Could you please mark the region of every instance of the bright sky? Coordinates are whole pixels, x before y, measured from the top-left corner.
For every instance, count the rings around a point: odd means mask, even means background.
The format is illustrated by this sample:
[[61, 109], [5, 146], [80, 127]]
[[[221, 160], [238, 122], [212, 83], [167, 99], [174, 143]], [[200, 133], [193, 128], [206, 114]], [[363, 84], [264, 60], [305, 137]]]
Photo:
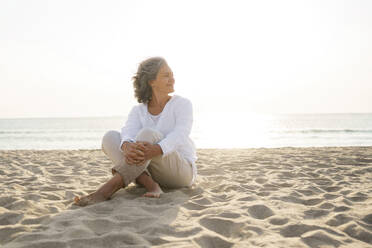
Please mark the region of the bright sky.
[[151, 56], [163, 56], [168, 62], [174, 73], [176, 93], [192, 99], [196, 113], [226, 111], [264, 113], [309, 113], [372, 112], [372, 1], [367, 0], [331, 1], [326, 0], [260, 1], [199, 1], [150, 1], [94, 1], [90, 0], [56, 1], [1, 0], [0, 5], [0, 118], [27, 117], [124, 116], [135, 103], [131, 78], [140, 61]]

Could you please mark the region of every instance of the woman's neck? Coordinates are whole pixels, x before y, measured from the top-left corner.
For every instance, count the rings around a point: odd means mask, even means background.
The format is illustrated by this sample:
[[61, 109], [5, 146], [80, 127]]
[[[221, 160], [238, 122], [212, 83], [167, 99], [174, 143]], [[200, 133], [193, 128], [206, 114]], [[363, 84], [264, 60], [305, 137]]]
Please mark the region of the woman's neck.
[[157, 94], [153, 92], [152, 97], [152, 98], [149, 103], [148, 106], [158, 108], [164, 108], [166, 104], [171, 98], [171, 96], [167, 95], [168, 94], [164, 95]]

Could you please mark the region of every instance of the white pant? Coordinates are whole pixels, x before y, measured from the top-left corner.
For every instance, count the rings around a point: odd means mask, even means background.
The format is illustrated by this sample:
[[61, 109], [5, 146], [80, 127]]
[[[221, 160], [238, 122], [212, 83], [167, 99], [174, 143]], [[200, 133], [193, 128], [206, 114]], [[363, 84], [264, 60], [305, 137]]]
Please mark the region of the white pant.
[[[121, 140], [119, 131], [108, 131], [104, 136], [102, 140], [102, 149], [103, 151], [113, 163], [112, 173], [118, 173], [122, 176], [125, 187], [127, 186], [145, 171], [149, 173], [152, 178], [163, 187], [172, 188], [177, 188], [189, 186], [193, 176], [192, 165], [186, 160], [176, 151], [165, 156], [161, 155], [155, 157], [141, 165], [140, 166], [127, 164], [125, 160], [124, 154], [120, 149]], [[145, 128], [140, 130], [136, 137], [136, 141], [145, 141], [154, 144], [158, 143], [164, 137], [161, 133], [153, 129]]]

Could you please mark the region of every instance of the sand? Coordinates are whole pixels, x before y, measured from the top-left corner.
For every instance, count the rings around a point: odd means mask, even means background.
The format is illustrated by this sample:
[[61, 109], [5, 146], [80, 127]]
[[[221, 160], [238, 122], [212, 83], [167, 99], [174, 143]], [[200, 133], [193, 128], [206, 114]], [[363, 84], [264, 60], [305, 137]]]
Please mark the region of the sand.
[[168, 190], [158, 199], [143, 198], [144, 189], [133, 185], [116, 193], [110, 201], [83, 208], [72, 205], [72, 197], [92, 192], [111, 177], [110, 171], [111, 163], [100, 150], [48, 151], [0, 151], [0, 246], [11, 247], [209, 247], [372, 247], [372, 147], [332, 147], [328, 148], [292, 148], [225, 150], [198, 150], [198, 162], [199, 174], [195, 187], [176, 190]]

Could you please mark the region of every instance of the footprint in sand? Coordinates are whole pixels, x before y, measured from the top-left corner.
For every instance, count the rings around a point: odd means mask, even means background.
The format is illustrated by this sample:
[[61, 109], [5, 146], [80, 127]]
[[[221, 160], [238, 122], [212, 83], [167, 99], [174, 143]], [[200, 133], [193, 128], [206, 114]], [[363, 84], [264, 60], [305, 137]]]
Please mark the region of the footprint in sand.
[[299, 237], [303, 234], [310, 231], [315, 230], [320, 228], [316, 226], [312, 226], [304, 224], [292, 224], [294, 225], [289, 225], [284, 227], [280, 230], [280, 234], [284, 237]]
[[263, 190], [268, 191], [277, 191], [281, 188], [277, 186], [272, 184], [266, 183], [268, 184], [264, 184], [263, 186]]
[[264, 205], [253, 205], [248, 207], [248, 212], [253, 218], [258, 219], [265, 219], [274, 215], [274, 213], [271, 209]]
[[255, 182], [259, 184], [263, 184], [267, 182], [268, 180], [264, 178], [259, 178], [255, 179]]
[[315, 219], [325, 216], [329, 214], [329, 211], [321, 209], [311, 209], [304, 212], [304, 216], [305, 214], [304, 218], [307, 219]]
[[335, 216], [331, 219], [326, 222], [327, 225], [332, 226], [339, 226], [344, 224], [352, 220], [352, 218], [344, 214], [339, 214]]
[[317, 205], [322, 202], [323, 202], [323, 199], [319, 198], [313, 198], [311, 199], [303, 200], [302, 204], [306, 206], [313, 206]]
[[353, 202], [344, 197], [345, 198], [341, 201], [344, 203], [349, 206], [352, 206], [353, 204]]
[[234, 236], [241, 236], [241, 228], [245, 225], [242, 223], [237, 223], [233, 221], [225, 219], [219, 218], [215, 218], [205, 217], [200, 220], [199, 223], [206, 228], [223, 236], [228, 238]]
[[352, 193], [352, 190], [346, 190], [339, 192], [344, 195], [348, 195], [348, 194]]
[[346, 233], [351, 237], [367, 243], [370, 244], [372, 244], [372, 233], [355, 224], [351, 224], [347, 226], [342, 230]]
[[0, 225], [13, 225], [17, 223], [23, 218], [24, 214], [20, 213], [12, 212], [6, 212], [0, 215]]
[[306, 196], [312, 196], [316, 194], [314, 191], [310, 190], [295, 190], [298, 192]]
[[260, 196], [265, 197], [270, 195], [271, 193], [267, 191], [261, 191], [255, 194], [258, 196]]
[[248, 196], [248, 197], [239, 198], [238, 201], [253, 201], [257, 200], [257, 197], [252, 196]]
[[16, 201], [20, 199], [15, 197], [10, 197], [6, 196], [4, 197], [0, 197], [0, 207], [4, 207], [7, 208], [7, 206], [14, 202], [16, 202]]
[[288, 223], [289, 219], [287, 218], [272, 218], [269, 220], [270, 224], [275, 225], [284, 225]]
[[325, 178], [318, 178], [320, 179], [316, 179], [312, 181], [319, 186], [320, 186], [330, 185], [334, 182], [329, 179]]
[[341, 196], [339, 195], [338, 195], [326, 193], [326, 194], [323, 195], [324, 198], [328, 200], [332, 200], [337, 198]]
[[357, 162], [366, 163], [372, 163], [372, 159], [358, 158], [356, 160]]
[[364, 222], [369, 225], [372, 225], [372, 214], [368, 214], [370, 215], [366, 215], [362, 220]]
[[301, 237], [301, 240], [306, 244], [311, 247], [339, 247], [341, 244], [341, 242], [334, 239], [325, 233], [321, 231], [317, 231], [316, 233], [306, 234]]
[[227, 218], [236, 219], [241, 217], [241, 214], [229, 212], [224, 212], [218, 215], [220, 217]]
[[344, 198], [352, 202], [363, 202], [367, 200], [368, 198], [369, 197], [365, 194], [361, 193], [356, 193], [358, 194], [355, 194], [351, 196], [346, 197], [346, 195]]
[[229, 248], [233, 246], [235, 244], [231, 242], [230, 242], [220, 238], [221, 237], [206, 235], [204, 235], [199, 238], [196, 238], [195, 241], [201, 246], [199, 247], [212, 248], [216, 247], [223, 248]]
[[324, 203], [318, 207], [322, 209], [326, 209], [330, 210], [334, 208], [335, 206], [333, 204], [329, 203]]
[[352, 209], [346, 206], [338, 206], [340, 207], [335, 207], [334, 212], [344, 212], [349, 210]]
[[302, 204], [303, 202], [304, 201], [300, 198], [292, 196], [283, 196], [279, 197], [272, 197], [271, 200], [277, 200], [285, 202], [293, 203], [298, 204]]
[[324, 191], [329, 192], [336, 192], [340, 190], [342, 188], [338, 186], [331, 186], [329, 187], [321, 187]]

